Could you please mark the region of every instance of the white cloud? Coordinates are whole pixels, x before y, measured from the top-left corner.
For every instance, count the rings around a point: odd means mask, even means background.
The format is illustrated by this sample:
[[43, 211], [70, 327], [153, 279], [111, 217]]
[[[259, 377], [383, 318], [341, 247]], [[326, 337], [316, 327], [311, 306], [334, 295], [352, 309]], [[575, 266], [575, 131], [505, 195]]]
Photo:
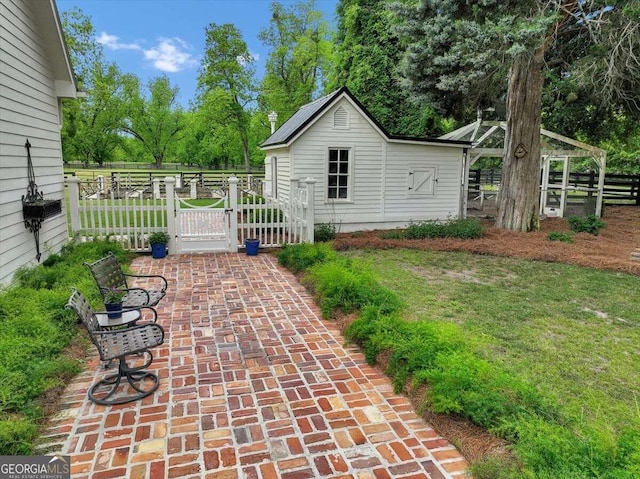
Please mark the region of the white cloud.
[[191, 46], [180, 38], [175, 37], [173, 38], [162, 38], [158, 39], [158, 44], [154, 47], [143, 51], [145, 59], [150, 60], [155, 68], [164, 72], [177, 72], [190, 67], [197, 65], [197, 62], [193, 55], [186, 50], [191, 50]]
[[142, 52], [145, 59], [150, 61], [155, 68], [163, 72], [175, 73], [197, 65], [197, 61], [189, 51], [193, 48], [186, 42], [178, 37], [168, 38], [162, 37], [158, 39], [155, 46], [148, 49], [143, 48], [139, 43], [123, 43], [118, 36], [102, 32], [96, 41], [111, 50], [136, 50]]
[[133, 43], [121, 43], [119, 37], [114, 35], [110, 35], [105, 32], [101, 32], [100, 36], [97, 38], [97, 42], [113, 50], [119, 50], [123, 49], [134, 50], [142, 50], [139, 44]]

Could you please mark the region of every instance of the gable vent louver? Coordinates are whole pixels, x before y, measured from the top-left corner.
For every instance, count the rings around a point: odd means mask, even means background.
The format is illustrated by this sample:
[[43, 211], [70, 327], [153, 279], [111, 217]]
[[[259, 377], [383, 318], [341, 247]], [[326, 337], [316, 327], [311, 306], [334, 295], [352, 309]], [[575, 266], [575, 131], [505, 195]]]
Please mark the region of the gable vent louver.
[[340, 107], [334, 112], [334, 127], [342, 128], [346, 128], [348, 125], [348, 114], [347, 112], [344, 108]]

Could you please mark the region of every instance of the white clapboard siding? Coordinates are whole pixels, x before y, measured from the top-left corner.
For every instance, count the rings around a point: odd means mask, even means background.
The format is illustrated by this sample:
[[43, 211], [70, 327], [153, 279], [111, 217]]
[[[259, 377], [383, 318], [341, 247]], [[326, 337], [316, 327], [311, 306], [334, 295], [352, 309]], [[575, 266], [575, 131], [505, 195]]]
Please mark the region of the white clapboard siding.
[[[422, 138], [397, 137], [389, 136], [361, 106], [346, 89], [342, 89], [303, 107], [291, 118], [298, 118], [293, 123], [283, 125], [283, 133], [278, 138], [285, 138], [288, 133], [287, 146], [278, 148], [278, 155], [289, 160], [278, 163], [280, 179], [289, 174], [293, 179], [316, 178], [314, 205], [316, 223], [331, 223], [340, 231], [352, 231], [403, 226], [412, 221], [458, 218], [461, 213], [462, 168], [464, 151], [467, 146], [464, 142], [450, 142], [428, 141]], [[349, 197], [345, 200], [328, 200], [328, 152], [330, 148], [346, 148], [350, 153]], [[275, 152], [275, 144], [266, 142], [267, 157]], [[287, 193], [279, 188], [279, 196], [284, 197]], [[281, 167], [286, 164], [287, 170]]]
[[46, 219], [40, 228], [40, 249], [43, 261], [49, 254], [58, 252], [68, 240], [67, 222], [64, 207], [63, 169], [60, 136], [60, 122], [56, 81], [60, 78], [53, 70], [62, 70], [51, 62], [64, 51], [63, 43], [54, 44], [44, 38], [42, 32], [52, 30], [39, 23], [46, 19], [53, 22], [57, 21], [52, 11], [45, 15], [35, 9], [51, 9], [52, 5], [47, 1], [21, 0], [1, 0], [0, 5], [0, 40], [2, 47], [0, 58], [0, 226], [0, 284], [7, 284], [20, 266], [36, 263], [36, 247], [33, 233], [24, 227], [21, 197], [27, 193], [27, 151], [24, 145], [28, 138], [31, 145], [31, 154], [37, 187], [45, 199], [62, 200], [63, 208], [62, 214]]
[[[350, 102], [343, 100], [331, 108], [308, 130], [292, 145], [294, 177], [301, 178], [309, 177], [317, 179], [315, 190], [315, 223], [344, 223], [382, 221], [382, 186], [383, 156], [385, 140], [353, 106]], [[332, 147], [350, 149], [351, 185], [351, 201], [335, 201], [327, 200], [327, 150]], [[334, 127], [334, 111], [340, 107], [348, 114], [348, 126]]]
[[270, 150], [265, 157], [265, 182], [267, 186], [266, 192], [270, 195], [272, 195], [272, 185], [273, 181], [271, 164], [272, 158], [276, 157], [278, 171], [276, 181], [277, 179], [277, 187], [278, 197], [289, 197], [292, 176], [291, 175], [291, 163], [290, 152], [288, 148], [282, 148], [278, 149]]
[[[461, 149], [431, 146], [390, 143], [388, 149], [386, 173], [386, 186], [384, 212], [386, 221], [419, 221], [431, 219], [444, 219], [456, 217], [459, 213], [462, 167]], [[422, 185], [422, 191], [416, 193], [409, 189], [415, 184], [409, 173], [422, 172], [425, 177], [428, 170], [435, 176], [431, 185]]]

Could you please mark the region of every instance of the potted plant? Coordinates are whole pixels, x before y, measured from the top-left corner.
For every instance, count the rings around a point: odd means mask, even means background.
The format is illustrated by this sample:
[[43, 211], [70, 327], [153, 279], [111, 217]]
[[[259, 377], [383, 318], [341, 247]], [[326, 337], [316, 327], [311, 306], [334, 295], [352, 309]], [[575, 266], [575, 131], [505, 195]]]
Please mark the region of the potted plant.
[[151, 246], [152, 256], [154, 258], [164, 258], [166, 255], [167, 244], [168, 244], [170, 238], [168, 234], [162, 231], [152, 233], [149, 237], [149, 242]]
[[104, 300], [105, 310], [107, 311], [107, 315], [109, 319], [119, 319], [122, 315], [122, 306], [124, 297], [126, 294], [126, 292], [121, 290], [115, 289], [110, 289], [104, 291]]

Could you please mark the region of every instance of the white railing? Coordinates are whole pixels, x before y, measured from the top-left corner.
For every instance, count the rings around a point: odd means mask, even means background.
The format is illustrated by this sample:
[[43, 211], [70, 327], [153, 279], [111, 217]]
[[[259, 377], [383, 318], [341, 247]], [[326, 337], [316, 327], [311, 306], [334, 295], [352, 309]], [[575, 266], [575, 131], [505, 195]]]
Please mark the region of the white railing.
[[[164, 179], [166, 198], [160, 197], [159, 179], [154, 180], [153, 198], [145, 198], [141, 195], [119, 197], [114, 190], [105, 189], [89, 196], [81, 194], [81, 180], [74, 177], [68, 178], [69, 194], [70, 233], [73, 238], [82, 241], [90, 241], [96, 239], [109, 239], [120, 242], [124, 248], [137, 251], [149, 250], [148, 238], [151, 233], [158, 231], [167, 231], [171, 239], [168, 246], [170, 255], [177, 253], [178, 226], [176, 222], [176, 178], [168, 176]], [[262, 247], [277, 247], [287, 243], [314, 242], [314, 212], [313, 203], [315, 179], [300, 180], [298, 187], [292, 188], [291, 198], [285, 200], [258, 196], [255, 191], [238, 193], [238, 179], [233, 177], [228, 179], [229, 216], [229, 251], [236, 252], [246, 239], [259, 239]]]
[[89, 196], [80, 194], [81, 182], [78, 178], [72, 177], [67, 180], [69, 187], [69, 209], [71, 236], [76, 239], [82, 241], [102, 240], [109, 239], [121, 243], [125, 249], [137, 251], [149, 250], [148, 238], [151, 233], [158, 231], [167, 231], [167, 204], [166, 199], [160, 198], [153, 199], [140, 196], [134, 197], [127, 195], [123, 198], [118, 198], [113, 190], [107, 190], [102, 193], [94, 193]]
[[293, 188], [291, 192], [291, 198], [285, 200], [273, 198], [268, 196], [264, 197], [245, 193], [241, 195], [238, 207], [238, 233], [239, 245], [244, 245], [245, 239], [258, 239], [262, 247], [274, 247], [289, 243], [313, 242], [313, 203], [309, 200], [313, 198], [315, 180], [306, 179], [300, 182], [305, 186]]

